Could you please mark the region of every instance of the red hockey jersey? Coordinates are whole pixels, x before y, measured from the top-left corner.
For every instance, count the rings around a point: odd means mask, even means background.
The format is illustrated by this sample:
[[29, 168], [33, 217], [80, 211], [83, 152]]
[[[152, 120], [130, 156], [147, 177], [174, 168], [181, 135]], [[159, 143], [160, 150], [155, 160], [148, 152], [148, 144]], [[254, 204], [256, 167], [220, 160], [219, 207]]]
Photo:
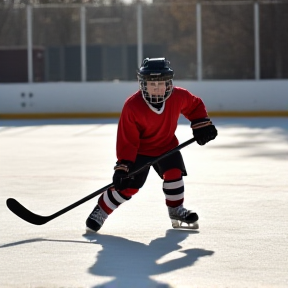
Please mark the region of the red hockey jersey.
[[179, 143], [175, 135], [178, 120], [181, 113], [190, 121], [197, 119], [208, 117], [205, 106], [202, 100], [183, 88], [178, 87], [174, 87], [172, 94], [165, 102], [165, 107], [162, 113], [158, 114], [151, 109], [144, 100], [140, 90], [126, 100], [120, 117], [118, 126], [116, 152], [118, 161], [123, 160], [128, 160], [134, 162], [137, 154], [152, 156], [158, 156], [176, 147]]

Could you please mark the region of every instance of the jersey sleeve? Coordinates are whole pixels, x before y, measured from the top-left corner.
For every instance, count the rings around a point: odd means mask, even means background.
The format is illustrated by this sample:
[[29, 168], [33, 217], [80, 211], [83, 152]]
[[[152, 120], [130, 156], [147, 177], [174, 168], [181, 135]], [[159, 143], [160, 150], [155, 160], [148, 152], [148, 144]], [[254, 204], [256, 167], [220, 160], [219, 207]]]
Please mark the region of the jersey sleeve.
[[135, 117], [134, 112], [130, 106], [126, 102], [123, 107], [119, 121], [117, 134], [117, 138], [116, 151], [118, 161], [125, 160], [134, 162], [136, 158], [137, 153], [140, 143], [140, 134]]
[[204, 103], [201, 98], [198, 97], [192, 94], [188, 91], [183, 89], [181, 97], [182, 101], [181, 113], [189, 120], [192, 122], [193, 120], [207, 118], [208, 114]]

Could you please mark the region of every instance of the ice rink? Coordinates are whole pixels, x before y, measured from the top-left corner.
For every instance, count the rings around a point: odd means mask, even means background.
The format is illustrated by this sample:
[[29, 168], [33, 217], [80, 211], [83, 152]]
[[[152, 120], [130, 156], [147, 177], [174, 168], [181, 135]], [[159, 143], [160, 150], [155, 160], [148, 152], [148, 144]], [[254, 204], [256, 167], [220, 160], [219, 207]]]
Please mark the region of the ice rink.
[[[180, 288], [197, 287], [201, 288], [288, 287], [288, 118], [213, 118], [220, 134], [215, 140], [202, 147], [194, 143], [181, 150], [189, 174], [185, 179], [185, 207], [195, 210], [199, 215], [199, 230], [174, 230], [171, 226], [162, 190], [162, 181], [152, 169], [145, 185], [131, 200], [124, 204], [110, 216], [98, 234], [91, 236], [85, 235], [85, 220], [98, 201], [96, 197], [44, 225], [38, 226], [27, 223], [13, 214], [6, 206], [6, 199], [11, 197], [16, 199], [30, 210], [41, 215], [50, 215], [73, 203], [112, 182], [113, 167], [115, 163], [115, 142], [118, 119], [23, 121], [0, 121], [0, 225], [1, 229], [0, 248], [0, 259], [1, 263], [0, 288], [94, 288], [99, 287], [122, 288]], [[193, 137], [188, 122], [181, 118], [176, 132], [180, 143]]]

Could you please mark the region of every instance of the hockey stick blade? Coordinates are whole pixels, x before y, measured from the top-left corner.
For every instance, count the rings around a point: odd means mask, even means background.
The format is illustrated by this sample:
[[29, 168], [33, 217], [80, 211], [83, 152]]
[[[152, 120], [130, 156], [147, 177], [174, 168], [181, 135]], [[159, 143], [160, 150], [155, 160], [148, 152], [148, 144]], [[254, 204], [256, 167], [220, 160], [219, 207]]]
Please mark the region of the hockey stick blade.
[[112, 184], [107, 185], [85, 197], [76, 202], [57, 212], [51, 215], [47, 216], [43, 216], [36, 214], [32, 212], [26, 208], [15, 199], [11, 198], [7, 199], [6, 202], [7, 207], [16, 215], [23, 220], [32, 224], [37, 225], [42, 225], [63, 214], [67, 212], [85, 202], [91, 199], [107, 190], [109, 188], [113, 186], [113, 182]]
[[32, 224], [38, 225], [42, 225], [46, 223], [51, 220], [49, 216], [42, 216], [35, 214], [27, 209], [16, 200], [12, 198], [10, 198], [6, 200], [7, 207], [15, 214], [22, 219]]
[[[17, 201], [16, 199], [10, 198], [6, 200], [6, 204], [9, 209], [16, 215], [25, 221], [35, 225], [42, 225], [63, 214], [67, 212], [85, 202], [99, 195], [105, 191], [109, 188], [113, 186], [113, 183], [107, 185], [85, 197], [76, 202], [57, 212], [49, 216], [42, 216], [34, 213], [30, 211]], [[151, 166], [170, 155], [192, 143], [196, 141], [195, 138], [193, 138], [183, 143], [171, 150], [154, 159], [152, 162], [147, 163], [137, 170], [129, 173], [128, 177], [130, 177], [141, 172], [146, 168]]]

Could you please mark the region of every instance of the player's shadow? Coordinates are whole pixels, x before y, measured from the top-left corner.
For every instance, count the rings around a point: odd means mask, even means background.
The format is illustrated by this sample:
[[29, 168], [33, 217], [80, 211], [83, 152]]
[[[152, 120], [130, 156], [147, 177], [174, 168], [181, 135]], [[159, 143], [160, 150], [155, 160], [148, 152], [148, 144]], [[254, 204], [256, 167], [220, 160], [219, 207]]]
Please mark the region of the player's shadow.
[[[186, 239], [192, 233], [197, 232], [178, 230], [168, 230], [165, 237], [155, 239], [147, 245], [142, 243], [129, 240], [119, 237], [108, 235], [95, 234], [94, 236], [82, 235], [92, 241], [97, 241], [94, 243], [102, 246], [102, 250], [97, 254], [95, 264], [88, 269], [89, 273], [100, 276], [108, 276], [113, 277], [113, 280], [103, 285], [97, 285], [92, 288], [124, 287], [126, 288], [135, 287], [139, 288], [150, 287], [156, 287], [167, 288], [172, 287], [167, 283], [160, 283], [152, 279], [150, 276], [171, 272], [175, 270], [191, 266], [201, 257], [213, 255], [213, 251], [195, 248], [181, 250], [179, 243]], [[174, 255], [167, 255], [172, 252], [177, 253]]]

